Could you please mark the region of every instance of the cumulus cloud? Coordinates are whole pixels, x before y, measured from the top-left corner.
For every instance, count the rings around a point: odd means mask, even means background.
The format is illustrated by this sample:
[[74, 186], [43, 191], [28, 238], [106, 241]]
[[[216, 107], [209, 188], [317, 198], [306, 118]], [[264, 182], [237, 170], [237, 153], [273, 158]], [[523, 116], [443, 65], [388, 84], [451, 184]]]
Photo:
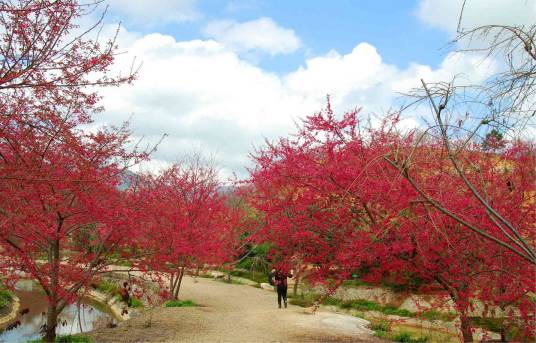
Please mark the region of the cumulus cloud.
[[108, 0], [107, 3], [111, 13], [117, 15], [123, 20], [130, 24], [146, 26], [150, 26], [158, 24], [186, 22], [198, 19], [201, 15], [196, 6], [197, 0]]
[[301, 42], [299, 38], [293, 30], [281, 27], [270, 18], [263, 17], [255, 20], [244, 22], [239, 22], [227, 20], [214, 21], [208, 24], [203, 30], [205, 36], [216, 40], [222, 43], [228, 47], [238, 52], [245, 52], [257, 50], [266, 52], [271, 55], [284, 54], [288, 54], [296, 51], [301, 46]]
[[[509, 1], [499, 0], [471, 0], [466, 2], [463, 13], [463, 20], [460, 27], [467, 29], [489, 24], [518, 25], [523, 25], [532, 24], [536, 15], [536, 1], [532, 0], [513, 0]], [[452, 34], [456, 32], [459, 17], [463, 2], [463, 0], [421, 0], [418, 6], [417, 13], [418, 17], [424, 22], [430, 25], [444, 30]]]
[[[493, 71], [493, 64], [484, 64], [482, 58], [468, 55], [450, 54], [437, 69], [415, 64], [403, 70], [384, 62], [376, 49], [368, 43], [360, 43], [351, 51], [345, 54], [335, 51], [306, 60], [303, 66], [285, 75], [278, 75], [265, 70], [245, 60], [236, 52], [229, 50], [223, 43], [213, 40], [178, 41], [169, 35], [150, 34], [133, 39], [124, 49], [129, 53], [118, 56], [116, 68], [123, 71], [131, 65], [133, 55], [144, 61], [138, 79], [132, 86], [104, 89], [102, 102], [107, 111], [98, 117], [96, 121], [115, 124], [132, 116], [131, 125], [136, 136], [144, 136], [148, 143], [158, 141], [163, 133], [169, 134], [153, 157], [160, 161], [151, 167], [157, 168], [166, 164], [160, 162], [180, 159], [184, 153], [195, 149], [215, 154], [222, 168], [221, 175], [230, 175], [234, 170], [241, 176], [245, 175], [244, 166], [249, 165], [248, 153], [256, 146], [262, 145], [265, 138], [273, 139], [293, 132], [295, 121], [323, 108], [327, 94], [332, 95], [332, 103], [337, 112], [363, 107], [366, 113], [381, 112], [388, 107], [396, 96], [395, 92], [418, 86], [421, 76], [428, 81], [447, 79], [462, 72], [468, 80], [479, 81]], [[405, 125], [414, 126], [417, 120], [409, 118]]]

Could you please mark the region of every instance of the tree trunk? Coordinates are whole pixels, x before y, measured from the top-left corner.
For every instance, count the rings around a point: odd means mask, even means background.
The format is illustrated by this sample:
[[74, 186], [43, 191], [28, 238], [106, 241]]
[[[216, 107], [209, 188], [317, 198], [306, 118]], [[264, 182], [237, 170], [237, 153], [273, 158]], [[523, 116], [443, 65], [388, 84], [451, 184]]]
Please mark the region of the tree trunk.
[[173, 299], [176, 300], [178, 300], [178, 296], [180, 289], [182, 281], [185, 271], [185, 267], [181, 267], [178, 272], [176, 284], [173, 295]]
[[461, 314], [460, 316], [461, 324], [461, 330], [463, 338], [463, 342], [473, 342], [473, 338], [472, 333], [470, 319], [465, 314]]
[[169, 281], [171, 282], [169, 284], [170, 294], [173, 294], [174, 282], [173, 283], [174, 279], [173, 281], [174, 277], [173, 279], [173, 273], [170, 273]]
[[55, 342], [56, 336], [56, 329], [58, 313], [57, 313], [55, 305], [49, 305], [47, 311], [47, 318], [46, 329], [44, 339], [43, 337], [44, 342], [51, 343]]
[[298, 296], [297, 295], [298, 288], [300, 279], [299, 271], [294, 277], [293, 294], [294, 297]]
[[503, 327], [502, 326], [500, 332], [501, 338], [501, 342], [508, 342], [507, 337], [507, 332], [505, 328]]
[[[466, 308], [462, 306], [458, 307], [458, 312], [460, 312], [461, 330], [463, 338], [463, 342], [473, 342], [472, 332], [471, 327], [471, 322], [466, 313]], [[458, 289], [450, 284], [439, 275], [435, 275], [435, 279], [449, 294], [452, 300], [455, 304], [459, 305], [460, 300], [459, 293]]]
[[[59, 241], [55, 240], [50, 244], [49, 261], [52, 265], [48, 298], [49, 303], [47, 311], [47, 318], [46, 329], [44, 339], [45, 342], [55, 342], [57, 321], [59, 313], [57, 306], [58, 304], [58, 295], [57, 291], [59, 279], [59, 269], [60, 265], [59, 250]], [[59, 226], [61, 228], [61, 221]]]

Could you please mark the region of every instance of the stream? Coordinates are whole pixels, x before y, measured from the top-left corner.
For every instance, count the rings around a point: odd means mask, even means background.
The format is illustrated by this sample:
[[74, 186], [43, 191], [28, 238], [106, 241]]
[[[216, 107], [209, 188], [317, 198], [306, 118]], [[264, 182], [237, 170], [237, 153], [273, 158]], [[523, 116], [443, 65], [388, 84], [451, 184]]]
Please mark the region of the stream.
[[[40, 328], [46, 321], [47, 300], [44, 293], [39, 286], [32, 281], [27, 280], [17, 282], [15, 293], [20, 300], [19, 316], [16, 320], [20, 320], [21, 325], [11, 330], [0, 333], [0, 342], [25, 342], [29, 340], [39, 339], [42, 335], [40, 333]], [[75, 304], [67, 305], [60, 315], [56, 331], [58, 335], [67, 335], [90, 331], [94, 328], [104, 326], [110, 322], [115, 322], [109, 310], [104, 306], [88, 300], [83, 300], [79, 307]], [[28, 309], [28, 313], [20, 316], [20, 311]]]

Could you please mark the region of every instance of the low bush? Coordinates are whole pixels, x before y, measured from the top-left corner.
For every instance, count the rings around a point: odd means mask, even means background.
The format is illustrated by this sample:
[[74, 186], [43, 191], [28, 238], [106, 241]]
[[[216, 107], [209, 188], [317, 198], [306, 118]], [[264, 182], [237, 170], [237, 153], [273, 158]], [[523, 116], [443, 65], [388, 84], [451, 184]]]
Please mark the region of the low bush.
[[342, 302], [341, 301], [340, 307], [345, 308], [350, 308], [362, 311], [376, 311], [381, 312], [388, 315], [395, 315], [408, 317], [412, 317], [415, 315], [411, 312], [403, 309], [399, 309], [395, 307], [389, 306], [382, 306], [382, 305], [372, 301], [360, 299]]
[[422, 337], [413, 337], [410, 333], [406, 332], [401, 332], [394, 334], [391, 339], [392, 340], [397, 342], [418, 343], [423, 343], [428, 341], [428, 339], [426, 336]]
[[414, 343], [422, 343], [428, 341], [428, 336], [416, 336], [409, 332], [403, 331], [392, 331], [389, 323], [385, 321], [378, 321], [376, 322], [372, 322], [370, 326], [371, 330], [375, 331], [375, 336], [385, 339], [397, 342]]
[[198, 305], [193, 301], [191, 300], [171, 300], [167, 302], [166, 302], [164, 306], [167, 307], [194, 307]]
[[325, 305], [331, 305], [340, 306], [342, 304], [342, 300], [341, 300], [337, 298], [331, 297], [325, 297], [322, 303]]
[[352, 279], [350, 280], [346, 280], [342, 282], [342, 286], [352, 287], [363, 286], [368, 286], [369, 284], [359, 279]]
[[458, 316], [457, 313], [451, 312], [446, 313], [437, 311], [435, 310], [427, 310], [429, 311], [425, 311], [420, 314], [419, 313], [419, 317], [424, 318], [428, 320], [438, 320], [445, 321], [449, 322], [453, 320]]
[[97, 290], [101, 292], [102, 293], [110, 295], [114, 295], [118, 294], [119, 290], [120, 287], [115, 283], [107, 280], [101, 280], [97, 285]]
[[142, 301], [137, 298], [133, 297], [131, 299], [131, 303], [130, 307], [134, 308], [138, 308], [143, 307], [143, 305]]
[[2, 287], [0, 287], [0, 309], [6, 308], [10, 303], [13, 298], [13, 294], [9, 291], [6, 289]]
[[268, 282], [268, 275], [264, 273], [252, 271], [247, 271], [233, 270], [235, 271], [231, 271], [231, 275], [233, 276], [245, 278], [253, 281], [259, 283], [264, 283]]
[[379, 322], [375, 322], [371, 323], [370, 328], [371, 330], [376, 331], [380, 331], [387, 332], [390, 330], [389, 325], [389, 323], [385, 321], [377, 321]]
[[[90, 343], [92, 342], [90, 338], [90, 337], [83, 335], [66, 335], [62, 336], [57, 336], [55, 340], [55, 342], [60, 343]], [[42, 343], [45, 341], [42, 339], [36, 339], [38, 340], [32, 340], [26, 342], [28, 343]]]
[[389, 306], [385, 306], [380, 309], [380, 313], [381, 312], [387, 315], [395, 315], [405, 317], [413, 317], [416, 315], [415, 314], [405, 309], [399, 309], [395, 307]]

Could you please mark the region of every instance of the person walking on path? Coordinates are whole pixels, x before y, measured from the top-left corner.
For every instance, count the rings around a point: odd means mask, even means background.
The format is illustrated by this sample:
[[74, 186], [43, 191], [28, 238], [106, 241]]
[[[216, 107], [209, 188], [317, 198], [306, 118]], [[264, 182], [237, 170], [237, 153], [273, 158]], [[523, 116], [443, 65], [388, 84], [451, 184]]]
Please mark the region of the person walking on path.
[[281, 307], [281, 301], [282, 299], [284, 303], [284, 307], [287, 308], [287, 290], [288, 286], [287, 279], [288, 277], [292, 278], [292, 270], [289, 274], [281, 270], [277, 270], [279, 271], [275, 272], [274, 281], [277, 290], [278, 298], [278, 305], [280, 309]]
[[130, 307], [132, 303], [132, 299], [130, 295], [131, 287], [129, 287], [128, 282], [124, 282], [122, 287], [119, 292], [122, 299], [128, 307]]

